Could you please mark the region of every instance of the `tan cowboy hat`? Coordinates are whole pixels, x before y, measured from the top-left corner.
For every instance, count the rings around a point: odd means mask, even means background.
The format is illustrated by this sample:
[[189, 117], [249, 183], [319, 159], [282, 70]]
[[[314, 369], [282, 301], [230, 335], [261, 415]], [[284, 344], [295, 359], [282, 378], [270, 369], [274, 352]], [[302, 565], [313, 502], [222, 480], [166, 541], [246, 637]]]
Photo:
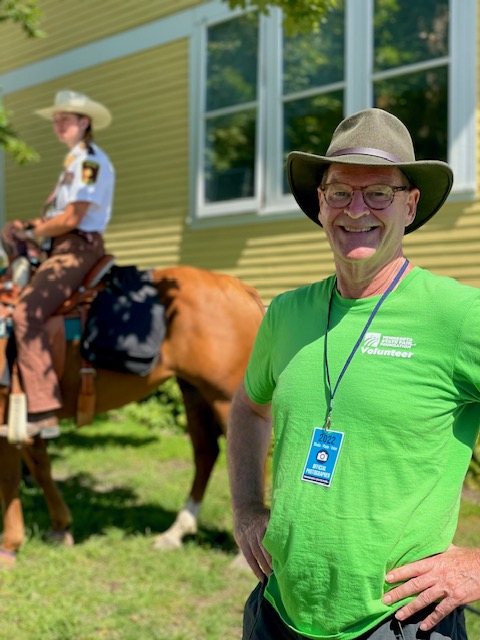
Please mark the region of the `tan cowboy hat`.
[[409, 132], [403, 123], [389, 112], [376, 108], [371, 108], [359, 112], [343, 120], [334, 131], [330, 145], [324, 157], [296, 151], [290, 153], [287, 160], [287, 169], [288, 179], [292, 193], [303, 212], [315, 222], [321, 226], [318, 219], [319, 207], [317, 190], [325, 170], [332, 163], [368, 166], [396, 166], [408, 177], [412, 185], [421, 190], [415, 220], [405, 228], [405, 233], [410, 233], [424, 224], [437, 212], [447, 198], [453, 183], [453, 172], [448, 164], [435, 160], [416, 160], [412, 140]]
[[62, 112], [66, 112], [79, 114], [87, 116], [91, 119], [93, 129], [97, 130], [105, 128], [109, 126], [112, 120], [111, 112], [100, 103], [92, 100], [84, 94], [68, 90], [62, 90], [56, 93], [54, 106], [34, 111], [35, 113], [48, 120], [52, 120], [55, 113]]

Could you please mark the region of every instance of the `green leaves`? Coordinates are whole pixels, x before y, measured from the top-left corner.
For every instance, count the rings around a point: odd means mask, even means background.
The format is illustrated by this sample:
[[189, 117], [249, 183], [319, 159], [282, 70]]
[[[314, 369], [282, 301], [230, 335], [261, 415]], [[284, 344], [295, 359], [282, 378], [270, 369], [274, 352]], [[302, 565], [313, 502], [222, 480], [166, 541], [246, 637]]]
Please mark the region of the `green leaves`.
[[[42, 14], [36, 0], [0, 0], [0, 24], [8, 22], [18, 24], [27, 36], [31, 38], [37, 38], [44, 37], [44, 32], [39, 27]], [[16, 162], [21, 165], [25, 165], [39, 160], [39, 156], [37, 152], [20, 139], [18, 138], [9, 121], [10, 115], [5, 108], [3, 101], [0, 100], [0, 149], [11, 155]]]
[[31, 148], [24, 142], [17, 137], [9, 121], [9, 114], [6, 110], [2, 102], [0, 100], [0, 146], [6, 153], [10, 154], [17, 163], [21, 165], [25, 165], [39, 160], [39, 155], [35, 150]]
[[0, 22], [4, 22], [9, 21], [19, 25], [28, 37], [35, 38], [45, 37], [45, 33], [39, 27], [41, 19], [43, 15], [38, 5], [37, 0], [27, 0], [23, 1], [15, 0], [0, 0]]
[[319, 30], [320, 25], [328, 12], [338, 6], [338, 0], [222, 0], [229, 5], [231, 9], [239, 8], [244, 9], [256, 9], [261, 13], [268, 16], [271, 8], [276, 7], [282, 9], [284, 16], [284, 20], [283, 24], [286, 35], [293, 35], [297, 33], [304, 33], [315, 32]]

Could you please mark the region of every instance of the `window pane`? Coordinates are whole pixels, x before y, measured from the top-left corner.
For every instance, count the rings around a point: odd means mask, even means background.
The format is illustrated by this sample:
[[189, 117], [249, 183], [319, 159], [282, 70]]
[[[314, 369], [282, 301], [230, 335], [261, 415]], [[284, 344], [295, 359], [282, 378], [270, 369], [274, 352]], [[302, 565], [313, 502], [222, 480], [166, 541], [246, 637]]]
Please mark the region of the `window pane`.
[[375, 38], [374, 63], [374, 71], [376, 72], [410, 64], [432, 60], [444, 56], [448, 56], [449, 49], [448, 36], [449, 12], [449, 0], [419, 0], [415, 3], [410, 0], [375, 0], [374, 29]]
[[205, 202], [215, 202], [240, 198], [254, 197], [256, 114], [256, 110], [252, 109], [233, 114], [212, 118], [207, 121], [206, 128], [205, 173]]
[[448, 69], [446, 66], [417, 73], [393, 78], [377, 82], [374, 86], [374, 98], [375, 106], [385, 109], [393, 113], [403, 121], [411, 133], [414, 143], [417, 159], [435, 159], [447, 161], [448, 148]]
[[249, 13], [241, 17], [213, 26], [208, 31], [207, 74], [207, 102], [206, 109], [209, 111], [256, 100], [257, 82], [258, 19], [257, 13]]
[[[329, 145], [333, 131], [343, 118], [343, 90], [328, 94], [324, 94], [311, 98], [287, 102], [284, 106], [284, 140], [285, 160], [290, 151], [301, 151], [323, 155], [326, 151]], [[288, 194], [289, 188], [285, 176], [283, 186], [283, 192]]]
[[342, 81], [344, 77], [344, 17], [343, 0], [340, 0], [338, 9], [329, 13], [323, 22], [320, 32], [284, 38], [284, 46], [283, 95], [325, 85], [330, 83]]

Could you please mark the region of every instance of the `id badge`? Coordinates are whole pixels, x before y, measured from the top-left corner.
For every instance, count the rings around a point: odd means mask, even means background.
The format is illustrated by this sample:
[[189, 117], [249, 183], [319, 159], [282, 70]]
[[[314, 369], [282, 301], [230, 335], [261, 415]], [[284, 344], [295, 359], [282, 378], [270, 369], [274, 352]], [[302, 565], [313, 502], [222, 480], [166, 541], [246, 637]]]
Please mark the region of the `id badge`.
[[305, 481], [321, 485], [328, 488], [331, 485], [335, 469], [337, 463], [344, 437], [344, 433], [331, 430], [327, 430], [317, 427], [314, 430], [302, 478]]

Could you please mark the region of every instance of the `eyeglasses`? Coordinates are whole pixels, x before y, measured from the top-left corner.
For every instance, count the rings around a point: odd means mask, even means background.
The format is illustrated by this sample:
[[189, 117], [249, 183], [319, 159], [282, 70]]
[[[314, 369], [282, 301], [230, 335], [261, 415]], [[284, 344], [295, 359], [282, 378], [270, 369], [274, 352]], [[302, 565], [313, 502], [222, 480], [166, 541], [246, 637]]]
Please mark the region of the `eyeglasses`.
[[335, 208], [345, 208], [351, 203], [355, 191], [361, 191], [365, 205], [369, 208], [375, 210], [380, 210], [389, 206], [392, 202], [397, 191], [409, 191], [411, 187], [403, 186], [393, 186], [380, 184], [370, 185], [366, 187], [358, 188], [353, 188], [348, 185], [337, 183], [330, 183], [318, 188], [324, 193], [327, 204]]

